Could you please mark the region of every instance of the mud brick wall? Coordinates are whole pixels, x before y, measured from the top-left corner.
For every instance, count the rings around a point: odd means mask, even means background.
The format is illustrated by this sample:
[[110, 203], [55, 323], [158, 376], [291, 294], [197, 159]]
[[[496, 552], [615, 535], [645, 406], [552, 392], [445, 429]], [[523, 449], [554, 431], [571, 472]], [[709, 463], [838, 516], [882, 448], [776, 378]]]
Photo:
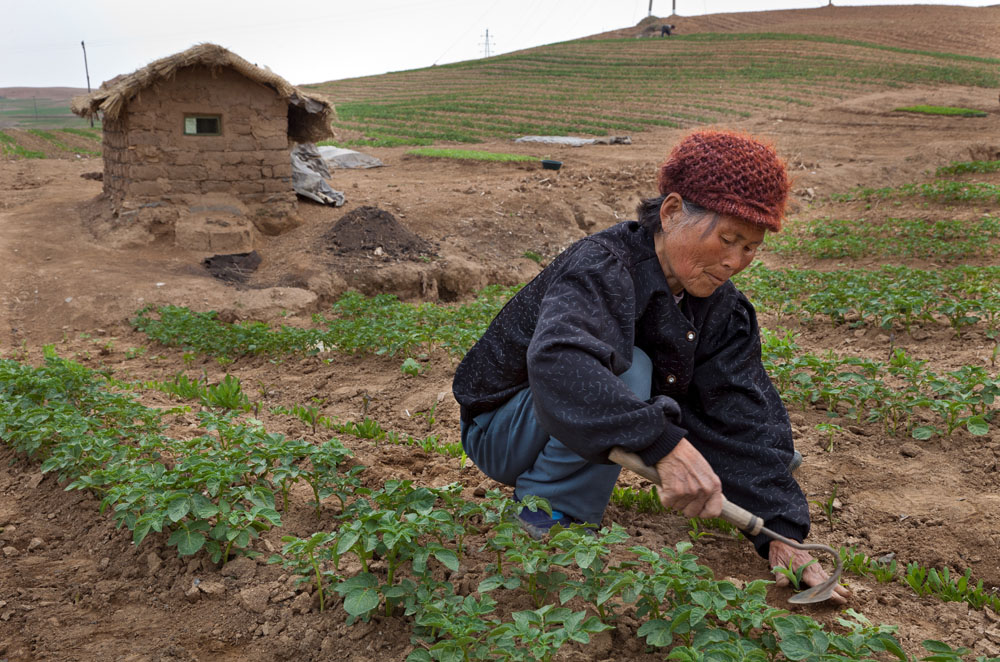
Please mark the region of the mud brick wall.
[[112, 202], [114, 208], [120, 207], [125, 196], [126, 186], [126, 168], [127, 150], [125, 132], [126, 134], [126, 124], [123, 120], [103, 121], [103, 130], [102, 151], [104, 164], [103, 183], [104, 191]]
[[[272, 88], [252, 81], [230, 69], [211, 70], [202, 66], [180, 70], [173, 79], [162, 81], [144, 90], [128, 103], [124, 155], [119, 164], [104, 166], [121, 169], [123, 195], [131, 206], [154, 201], [188, 202], [193, 196], [208, 193], [230, 193], [249, 205], [277, 203], [279, 207], [293, 207], [295, 202], [291, 173], [287, 102], [280, 99]], [[193, 114], [221, 116], [221, 136], [184, 135], [184, 116]]]

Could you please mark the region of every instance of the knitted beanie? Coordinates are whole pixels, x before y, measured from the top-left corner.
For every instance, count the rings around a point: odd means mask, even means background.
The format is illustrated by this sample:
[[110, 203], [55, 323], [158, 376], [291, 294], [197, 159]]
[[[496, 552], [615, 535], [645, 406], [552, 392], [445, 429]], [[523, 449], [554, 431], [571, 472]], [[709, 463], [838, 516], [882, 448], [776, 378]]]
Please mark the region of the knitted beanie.
[[662, 196], [675, 191], [684, 199], [717, 213], [734, 216], [765, 229], [776, 232], [780, 230], [790, 185], [785, 166], [772, 147], [748, 135], [725, 131], [706, 131], [691, 133], [675, 147], [658, 171], [658, 187]]

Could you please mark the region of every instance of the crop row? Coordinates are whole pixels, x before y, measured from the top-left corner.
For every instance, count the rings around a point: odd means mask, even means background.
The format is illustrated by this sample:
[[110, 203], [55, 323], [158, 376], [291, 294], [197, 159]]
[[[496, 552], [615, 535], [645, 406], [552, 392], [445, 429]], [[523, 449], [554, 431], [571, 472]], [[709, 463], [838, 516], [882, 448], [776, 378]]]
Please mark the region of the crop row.
[[[845, 632], [831, 632], [812, 619], [770, 607], [765, 602], [767, 582], [756, 580], [741, 588], [729, 581], [715, 581], [683, 542], [658, 552], [639, 546], [628, 547], [629, 559], [612, 564], [608, 560], [628, 536], [617, 525], [594, 536], [579, 528], [556, 530], [545, 541], [533, 541], [515, 522], [520, 507], [548, 508], [541, 499], [515, 503], [494, 491], [477, 503], [463, 500], [459, 484], [433, 489], [415, 486], [411, 481], [389, 481], [375, 491], [360, 487], [358, 466], [343, 474], [336, 470], [349, 453], [340, 445], [313, 446], [266, 433], [255, 421], [241, 422], [205, 411], [202, 426], [213, 434], [186, 440], [169, 440], [161, 434], [160, 414], [111, 389], [114, 383], [82, 366], [47, 353], [45, 364], [37, 369], [9, 360], [0, 361], [0, 439], [42, 462], [42, 470], [71, 481], [67, 489], [93, 489], [118, 523], [131, 527], [136, 545], [152, 530], [172, 530], [169, 542], [182, 554], [206, 553], [218, 563], [235, 549], [247, 553], [256, 534], [281, 523], [273, 495], [307, 472], [324, 475], [314, 490], [317, 502], [332, 492], [342, 500], [335, 528], [303, 538], [285, 537], [282, 552], [269, 559], [314, 585], [321, 609], [329, 609], [336, 594], [349, 622], [370, 617], [376, 610], [409, 620], [417, 645], [408, 660], [550, 660], [568, 642], [588, 643], [590, 634], [613, 628], [627, 611], [642, 622], [637, 633], [651, 646], [669, 648], [671, 658], [687, 660], [792, 659], [834, 654], [843, 659], [865, 659], [885, 653], [909, 661], [889, 626], [876, 626], [851, 609], [838, 622]], [[475, 591], [461, 592], [447, 577], [476, 553], [495, 559]], [[536, 607], [496, 618], [497, 604], [489, 595], [496, 590], [525, 592]], [[960, 659], [969, 652], [932, 641], [924, 644], [932, 655], [924, 660]], [[473, 536], [484, 544], [479, 550], [469, 547]]]
[[[421, 438], [384, 429], [379, 422], [366, 416], [359, 422], [340, 422], [320, 414], [318, 406], [298, 404], [289, 407], [278, 405], [270, 406], [267, 411], [273, 415], [285, 415], [294, 417], [311, 427], [314, 434], [320, 429], [351, 435], [363, 439], [371, 439], [377, 444], [381, 442], [397, 445], [410, 445], [418, 447], [427, 452], [432, 452], [455, 458], [461, 458], [464, 465], [464, 453], [460, 443], [441, 443], [439, 435], [432, 434]], [[233, 412], [253, 412], [255, 417], [260, 414], [260, 402], [252, 403], [242, 388], [240, 380], [232, 375], [227, 375], [217, 384], [209, 384], [207, 379], [191, 378], [179, 372], [172, 380], [143, 382], [141, 386], [170, 394], [186, 400], [191, 400], [205, 407], [217, 408]], [[425, 418], [429, 428], [433, 426], [435, 405], [430, 411], [417, 413]]]
[[797, 404], [802, 407], [821, 406], [833, 414], [841, 412], [857, 421], [880, 422], [888, 435], [908, 434], [918, 439], [927, 439], [936, 434], [950, 436], [957, 428], [964, 427], [973, 435], [988, 435], [990, 422], [996, 415], [994, 404], [1000, 394], [1000, 374], [992, 375], [983, 367], [965, 366], [944, 375], [938, 375], [928, 367], [927, 362], [910, 357], [897, 347], [888, 363], [852, 356], [840, 357], [831, 352], [823, 356], [801, 352], [791, 332], [781, 334], [762, 329], [764, 365], [786, 403]]
[[996, 241], [1000, 236], [1000, 219], [992, 216], [984, 216], [975, 222], [956, 219], [933, 221], [914, 219], [891, 218], [881, 221], [866, 218], [852, 219], [821, 218], [794, 225], [784, 232], [767, 239], [766, 250], [778, 253], [804, 253], [818, 259], [872, 256], [895, 256], [913, 258], [935, 258], [948, 260], [996, 254], [998, 247]]
[[1000, 186], [985, 182], [945, 180], [937, 180], [927, 183], [911, 183], [896, 187], [870, 188], [865, 187], [843, 194], [834, 194], [830, 196], [832, 201], [846, 201], [884, 199], [918, 196], [939, 203], [986, 202], [1000, 202]]
[[[712, 35], [664, 40], [587, 40], [557, 44], [524, 52], [365, 79], [329, 82], [315, 87], [339, 99], [337, 127], [363, 131], [368, 137], [404, 143], [437, 140], [473, 141], [496, 137], [498, 130], [510, 137], [529, 132], [592, 133], [600, 130], [591, 119], [596, 113], [608, 127], [636, 127], [666, 121], [683, 126], [713, 118], [684, 119], [693, 87], [709, 80], [743, 97], [743, 105], [725, 106], [708, 114], [718, 120], [721, 112], [745, 112], [775, 106], [767, 100], [791, 103], [829, 94], [832, 85], [856, 91], [900, 84], [945, 82], [987, 87], [1000, 87], [1000, 81], [988, 59], [957, 59], [931, 53], [913, 53], [905, 60], [886, 56], [884, 48], [860, 42], [819, 42], [807, 37], [783, 35]], [[483, 112], [465, 105], [473, 102], [488, 107], [490, 116], [505, 118], [521, 114], [523, 118], [506, 126], [459, 124], [471, 112], [478, 116]], [[621, 98], [630, 98], [630, 107], [648, 106], [641, 114], [621, 106]], [[672, 92], [668, 100], [656, 92], [668, 85]]]
[[500, 308], [517, 289], [492, 286], [481, 291], [473, 302], [457, 306], [444, 306], [432, 303], [413, 305], [401, 302], [393, 295], [379, 295], [369, 298], [357, 293], [347, 293], [333, 305], [331, 319], [316, 314], [313, 321], [320, 327], [304, 329], [285, 326], [277, 330], [262, 322], [222, 323], [214, 312], [197, 313], [181, 307], [142, 308], [131, 322], [136, 328], [162, 344], [219, 357], [247, 355], [320, 354], [328, 352], [386, 354], [411, 353], [420, 348], [440, 347], [454, 355], [463, 355], [479, 337]]
[[[223, 323], [214, 312], [199, 313], [175, 306], [141, 309], [131, 323], [158, 343], [218, 357], [253, 355], [317, 354], [331, 351], [382, 355], [411, 354], [439, 346], [455, 356], [462, 356], [481, 335], [492, 319], [516, 288], [491, 288], [485, 288], [473, 302], [454, 307], [432, 303], [407, 304], [388, 294], [368, 298], [356, 293], [345, 294], [332, 308], [333, 317], [314, 316], [317, 328], [282, 327], [276, 330], [264, 322]], [[985, 323], [988, 334], [996, 331], [1000, 316], [1000, 267], [959, 267], [930, 271], [890, 265], [876, 270], [853, 269], [833, 272], [799, 269], [775, 271], [757, 262], [735, 279], [759, 309], [775, 314], [780, 320], [787, 315], [808, 323], [820, 315], [837, 325], [850, 321], [856, 325], [868, 324], [887, 329], [898, 326], [908, 331], [916, 324], [946, 321], [958, 335], [971, 326]]]
[[39, 151], [29, 150], [17, 143], [15, 139], [8, 134], [0, 130], [0, 154], [16, 156], [24, 158], [44, 158], [45, 154]]
[[974, 583], [971, 578], [971, 568], [967, 568], [964, 574], [953, 576], [947, 567], [941, 569], [927, 568], [915, 563], [908, 563], [905, 569], [901, 572], [895, 559], [873, 559], [853, 548], [841, 547], [839, 551], [845, 571], [861, 576], [870, 576], [880, 583], [896, 582], [909, 586], [918, 596], [933, 595], [946, 602], [964, 602], [976, 609], [990, 608], [995, 612], [1000, 612], [1000, 597], [995, 588], [991, 591], [984, 588], [982, 580]]
[[[902, 573], [895, 559], [889, 558], [874, 559], [852, 547], [840, 546], [839, 553], [845, 571], [861, 577], [871, 577], [880, 583], [897, 582], [909, 587], [918, 596], [932, 595], [945, 602], [965, 602], [978, 611], [987, 607], [1000, 614], [1000, 595], [996, 588], [986, 589], [982, 580], [972, 582], [971, 568], [967, 568], [964, 574], [953, 577], [947, 566], [941, 569], [928, 568], [913, 562], [907, 564]], [[620, 507], [643, 513], [661, 514], [667, 512], [660, 502], [655, 485], [646, 490], [615, 486], [611, 502]], [[705, 529], [712, 529], [742, 539], [742, 534], [725, 520], [690, 518], [688, 536], [695, 542], [706, 536], [716, 535]], [[819, 503], [833, 524], [833, 520], [825, 503]], [[829, 508], [832, 512], [833, 493]]]
[[168, 544], [176, 547], [181, 555], [193, 554], [205, 547], [214, 561], [227, 558], [234, 549], [244, 549], [261, 532], [281, 523], [274, 496], [281, 495], [286, 504], [290, 488], [301, 480], [312, 488], [317, 510], [321, 499], [334, 494], [344, 499], [344, 490], [357, 483], [355, 467], [341, 475], [336, 469], [350, 454], [336, 439], [318, 446], [266, 432], [253, 419], [242, 423], [210, 410], [201, 411], [199, 427], [206, 433], [185, 441], [164, 436], [160, 412], [141, 405], [129, 396], [108, 389], [105, 377], [73, 362], [57, 358], [50, 352], [44, 365], [37, 369], [9, 360], [0, 361], [0, 438], [17, 450], [41, 461], [43, 472], [56, 472], [60, 480], [70, 480], [67, 489], [87, 489], [101, 498], [101, 511], [110, 510], [116, 523], [132, 531], [133, 542], [138, 544], [152, 531], [169, 533]]
[[831, 272], [803, 269], [771, 269], [758, 262], [753, 264], [733, 280], [759, 309], [777, 315], [779, 320], [786, 315], [808, 322], [819, 316], [827, 317], [835, 326], [851, 321], [854, 325], [870, 325], [888, 329], [901, 327], [908, 332], [917, 324], [947, 321], [958, 337], [969, 327], [985, 322], [988, 331], [995, 331], [1000, 320], [1000, 267], [982, 267], [962, 266], [947, 269], [923, 270], [900, 266], [885, 266], [875, 270], [847, 269]]
[[[77, 154], [83, 154], [95, 156], [100, 155], [100, 151], [77, 147], [72, 147], [64, 142], [52, 131], [37, 129], [29, 129], [27, 132], [46, 141], [62, 151], [71, 152]], [[93, 137], [79, 130], [78, 130], [73, 132], [77, 135], [82, 134], [89, 138]], [[63, 132], [70, 133], [68, 129]]]

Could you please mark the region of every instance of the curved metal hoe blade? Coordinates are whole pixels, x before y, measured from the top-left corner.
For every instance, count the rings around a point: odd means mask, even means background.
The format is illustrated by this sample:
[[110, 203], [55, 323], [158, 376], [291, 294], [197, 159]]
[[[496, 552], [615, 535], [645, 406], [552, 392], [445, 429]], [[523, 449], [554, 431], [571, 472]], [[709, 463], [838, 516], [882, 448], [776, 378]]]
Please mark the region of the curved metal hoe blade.
[[[822, 602], [832, 597], [837, 586], [843, 569], [842, 559], [838, 553], [827, 545], [815, 543], [801, 543], [783, 536], [763, 526], [763, 519], [724, 499], [722, 517], [737, 527], [754, 535], [762, 533], [775, 540], [780, 541], [794, 548], [807, 551], [821, 551], [831, 554], [835, 561], [835, 569], [828, 580], [794, 595], [787, 602], [794, 604], [808, 604]], [[660, 486], [660, 479], [655, 469], [644, 464], [638, 456], [617, 446], [609, 453], [609, 459]]]

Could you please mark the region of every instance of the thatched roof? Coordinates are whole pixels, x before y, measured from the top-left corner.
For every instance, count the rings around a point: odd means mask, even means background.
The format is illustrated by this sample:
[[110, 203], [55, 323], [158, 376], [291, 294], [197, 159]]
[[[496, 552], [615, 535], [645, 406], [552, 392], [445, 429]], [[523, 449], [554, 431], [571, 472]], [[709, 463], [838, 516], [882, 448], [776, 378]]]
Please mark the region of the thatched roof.
[[193, 66], [203, 66], [213, 69], [227, 67], [258, 83], [271, 87], [279, 97], [289, 103], [289, 134], [292, 139], [302, 142], [314, 142], [332, 136], [330, 124], [333, 107], [329, 102], [314, 96], [309, 96], [271, 71], [254, 65], [221, 46], [206, 43], [197, 45], [182, 52], [157, 60], [130, 74], [118, 76], [106, 82], [95, 92], [73, 98], [71, 108], [76, 115], [91, 117], [101, 112], [106, 120], [115, 120], [123, 113], [131, 99], [144, 89], [162, 80], [171, 78], [181, 69]]

